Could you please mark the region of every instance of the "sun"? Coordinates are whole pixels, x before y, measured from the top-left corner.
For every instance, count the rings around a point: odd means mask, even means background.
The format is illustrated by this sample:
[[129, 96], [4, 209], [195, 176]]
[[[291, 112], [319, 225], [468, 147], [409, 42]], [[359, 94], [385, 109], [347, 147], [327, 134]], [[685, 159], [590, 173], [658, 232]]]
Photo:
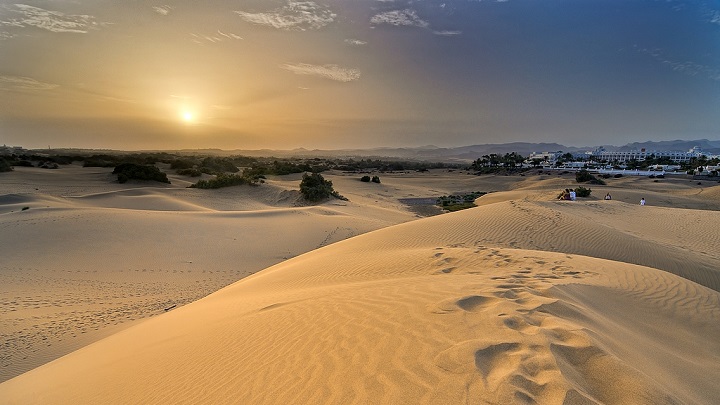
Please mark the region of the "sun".
[[194, 122], [195, 118], [195, 116], [192, 111], [186, 110], [185, 110], [180, 113], [180, 117], [182, 121], [186, 123], [190, 123]]

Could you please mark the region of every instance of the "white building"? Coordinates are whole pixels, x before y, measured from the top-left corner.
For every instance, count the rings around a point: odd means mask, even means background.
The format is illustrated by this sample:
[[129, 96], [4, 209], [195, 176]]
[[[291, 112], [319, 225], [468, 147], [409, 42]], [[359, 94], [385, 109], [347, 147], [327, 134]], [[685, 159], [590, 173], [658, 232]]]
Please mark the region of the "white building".
[[593, 152], [593, 156], [598, 160], [612, 162], [616, 161], [621, 162], [626, 162], [632, 160], [643, 161], [651, 156], [656, 158], [665, 157], [675, 162], [680, 163], [689, 162], [691, 159], [706, 155], [699, 147], [694, 147], [687, 152], [673, 151], [649, 151], [643, 148], [643, 149], [631, 151], [607, 151], [603, 148], [599, 148]]
[[532, 152], [528, 158], [527, 158], [525, 163], [532, 164], [533, 160], [538, 159], [543, 162], [546, 162], [551, 165], [554, 165], [556, 161], [562, 154], [561, 152], [542, 152], [540, 153], [536, 152]]

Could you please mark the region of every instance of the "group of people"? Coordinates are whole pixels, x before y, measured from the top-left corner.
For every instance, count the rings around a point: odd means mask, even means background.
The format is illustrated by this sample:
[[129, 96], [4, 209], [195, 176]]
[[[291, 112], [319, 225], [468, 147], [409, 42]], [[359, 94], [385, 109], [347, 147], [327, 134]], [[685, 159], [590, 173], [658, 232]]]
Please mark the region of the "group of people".
[[566, 200], [575, 201], [576, 199], [576, 191], [571, 189], [565, 189], [558, 197], [559, 200]]
[[[569, 189], [565, 189], [558, 197], [559, 200], [566, 200], [575, 201], [576, 199], [576, 194], [575, 190]], [[604, 200], [612, 200], [612, 196], [608, 193], [604, 196]], [[640, 199], [640, 205], [642, 206], [646, 205], [646, 201], [644, 197]]]

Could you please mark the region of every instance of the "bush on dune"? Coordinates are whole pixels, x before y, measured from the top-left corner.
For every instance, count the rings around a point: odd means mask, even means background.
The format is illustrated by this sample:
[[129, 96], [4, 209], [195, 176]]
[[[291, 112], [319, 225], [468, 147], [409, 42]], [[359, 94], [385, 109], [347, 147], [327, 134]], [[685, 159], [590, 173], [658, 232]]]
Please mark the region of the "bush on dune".
[[239, 170], [232, 160], [228, 158], [212, 157], [208, 157], [203, 160], [199, 169], [201, 172], [209, 174], [219, 174], [228, 172], [233, 173], [237, 173]]
[[0, 172], [8, 172], [13, 170], [13, 168], [8, 161], [7, 162], [4, 158], [0, 158]]
[[576, 181], [579, 183], [589, 182], [591, 184], [605, 185], [607, 183], [601, 179], [596, 178], [596, 177], [591, 174], [586, 170], [582, 169], [576, 173]]
[[180, 170], [188, 169], [192, 169], [196, 164], [197, 163], [193, 161], [188, 159], [175, 159], [170, 162], [170, 168], [174, 170], [178, 170], [178, 174]]
[[590, 188], [586, 188], [581, 186], [575, 189], [576, 195], [578, 197], [589, 197], [591, 193], [592, 190]]
[[302, 195], [306, 200], [315, 202], [318, 201], [333, 197], [343, 200], [348, 200], [333, 189], [332, 181], [326, 180], [318, 173], [309, 174], [305, 173], [302, 178], [300, 185], [300, 191]]
[[177, 174], [187, 176], [194, 177], [198, 177], [202, 175], [202, 172], [197, 169], [193, 168], [188, 168], [186, 169], [180, 169], [176, 171]]
[[166, 174], [160, 171], [157, 167], [149, 165], [141, 165], [133, 163], [121, 163], [115, 167], [112, 173], [118, 175], [118, 180], [120, 183], [124, 183], [131, 179], [142, 180], [151, 180], [170, 184]]
[[200, 180], [196, 183], [189, 186], [190, 188], [211, 189], [249, 184], [247, 185], [256, 185], [259, 179], [245, 177], [241, 175], [221, 173], [217, 175], [215, 179]]

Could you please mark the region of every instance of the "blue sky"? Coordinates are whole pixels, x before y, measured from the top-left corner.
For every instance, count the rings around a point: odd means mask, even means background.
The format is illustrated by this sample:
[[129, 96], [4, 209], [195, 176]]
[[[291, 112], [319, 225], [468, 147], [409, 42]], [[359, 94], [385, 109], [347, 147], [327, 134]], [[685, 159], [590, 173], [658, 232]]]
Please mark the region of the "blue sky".
[[447, 146], [518, 141], [555, 142], [576, 146], [651, 140], [720, 138], [720, 1], [585, 0], [327, 1], [116, 1], [56, 0], [13, 2], [0, 0], [0, 143], [33, 147], [82, 147], [122, 149], [237, 148], [326, 148], [435, 145]]

